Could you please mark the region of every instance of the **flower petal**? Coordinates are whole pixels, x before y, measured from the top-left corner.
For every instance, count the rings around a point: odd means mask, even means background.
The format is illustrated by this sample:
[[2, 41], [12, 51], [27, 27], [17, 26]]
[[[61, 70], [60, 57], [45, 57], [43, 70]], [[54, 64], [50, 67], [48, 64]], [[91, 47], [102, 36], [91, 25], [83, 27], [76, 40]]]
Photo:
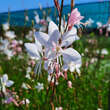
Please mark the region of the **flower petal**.
[[41, 72], [41, 68], [42, 62], [40, 61], [38, 61], [36, 65], [34, 70], [35, 74], [38, 74], [38, 76]]
[[2, 87], [2, 91], [5, 95], [6, 92], [6, 89], [4, 85]]
[[80, 19], [81, 21], [84, 17], [80, 15], [80, 13], [76, 7], [75, 9], [73, 9], [69, 18], [68, 25], [71, 26], [76, 25], [74, 24], [79, 24], [80, 23]]
[[70, 71], [73, 72], [75, 71], [75, 66], [70, 66]]
[[2, 82], [5, 83], [8, 81], [8, 75], [6, 74], [5, 73], [1, 79]]
[[48, 42], [49, 36], [48, 35], [42, 32], [36, 32], [35, 35], [35, 40], [40, 42], [43, 46], [46, 46], [47, 44], [47, 40]]
[[51, 61], [45, 61], [44, 65], [44, 69], [48, 71], [48, 74], [52, 74], [54, 70], [54, 66]]
[[52, 21], [50, 21], [48, 31], [49, 36], [55, 31], [57, 30], [58, 32], [58, 28], [56, 24]]
[[6, 82], [6, 86], [9, 87], [13, 85], [15, 83], [13, 81], [9, 80]]
[[62, 38], [62, 42], [61, 46], [63, 47], [67, 47], [73, 43], [74, 41], [79, 40], [79, 37], [77, 35], [77, 31], [75, 27], [72, 28], [72, 29], [64, 34]]
[[[39, 46], [38, 48], [34, 43], [25, 43], [26, 50], [27, 50], [30, 56], [34, 58], [39, 59], [40, 55], [39, 54], [39, 48], [38, 50]], [[40, 52], [41, 52], [41, 51], [40, 50]]]
[[56, 53], [52, 51], [52, 48], [50, 46], [49, 49], [46, 49], [45, 54], [45, 55], [48, 59], [52, 59], [51, 60], [56, 58]]
[[60, 37], [60, 34], [58, 30], [55, 30], [50, 36], [49, 41], [48, 39], [48, 43], [49, 47], [53, 46], [52, 43], [53, 42], [57, 44], [58, 41]]
[[80, 73], [81, 73], [79, 68], [76, 68], [76, 72], [80, 75]]
[[68, 69], [68, 65], [64, 64], [66, 65], [63, 65], [62, 69], [65, 71], [69, 70]]
[[81, 64], [81, 55], [75, 50], [71, 48], [67, 48], [69, 49], [66, 49], [62, 51], [64, 63], [69, 64], [67, 63], [74, 62], [76, 64]]

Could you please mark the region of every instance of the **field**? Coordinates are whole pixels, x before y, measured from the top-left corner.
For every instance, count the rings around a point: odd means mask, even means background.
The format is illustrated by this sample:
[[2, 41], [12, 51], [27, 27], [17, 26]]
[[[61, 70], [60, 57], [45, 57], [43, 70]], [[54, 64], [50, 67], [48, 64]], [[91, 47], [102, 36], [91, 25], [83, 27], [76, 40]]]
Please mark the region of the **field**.
[[[17, 26], [12, 26], [10, 22], [10, 12], [8, 12], [8, 19], [6, 23], [0, 25], [0, 110], [106, 110], [110, 109], [110, 36], [109, 38], [110, 30], [110, 24], [103, 24], [99, 21], [95, 21], [90, 18], [86, 21], [80, 21], [85, 18], [79, 13], [78, 8], [74, 8], [74, 0], [71, 0], [71, 10], [70, 14], [63, 15], [64, 1], [65, 0], [61, 0], [61, 5], [58, 0], [53, 0], [56, 9], [54, 18], [50, 17], [48, 11], [42, 10], [41, 5], [39, 11], [43, 13], [42, 17], [36, 12], [34, 12], [35, 16], [35, 19], [31, 21], [33, 23], [27, 27], [28, 22], [30, 22], [26, 11], [24, 14], [24, 25], [20, 27], [20, 26], [20, 22], [16, 21], [19, 25]], [[92, 26], [94, 22], [96, 26], [94, 30]]]
[[[39, 75], [34, 73], [35, 63], [29, 56], [24, 46], [25, 43], [30, 42], [34, 42], [34, 37], [32, 36], [26, 37], [26, 36], [31, 29], [21, 28], [15, 27], [17, 28], [12, 28], [10, 29], [15, 31], [17, 37], [14, 40], [22, 42], [18, 45], [21, 47], [22, 51], [18, 51], [17, 53], [12, 56], [9, 56], [1, 50], [0, 55], [0, 75], [2, 78], [2, 75], [7, 74], [10, 80], [14, 81], [14, 84], [9, 88], [7, 87], [6, 91], [8, 91], [8, 95], [6, 97], [2, 94], [2, 90], [0, 93], [1, 93], [0, 104], [0, 110], [25, 110], [23, 109], [30, 110], [54, 110], [54, 108], [61, 107], [65, 110], [95, 110], [99, 108], [106, 110], [108, 109], [109, 90], [110, 88], [110, 60], [109, 62], [110, 56], [110, 40], [109, 36], [108, 38], [103, 35], [98, 35], [92, 32], [92, 33], [87, 34], [83, 34], [80, 36], [80, 40], [75, 41], [71, 46], [75, 49], [81, 54], [82, 58], [81, 74], [79, 77], [78, 75], [68, 72], [68, 78], [65, 80], [64, 78], [60, 77], [57, 85], [52, 86], [52, 85], [48, 80], [48, 73], [43, 68], [42, 70], [42, 74]], [[7, 39], [4, 35], [5, 31], [1, 30], [1, 35], [3, 39], [0, 40]], [[68, 86], [68, 81], [71, 81], [72, 83], [71, 87]], [[11, 101], [9, 101], [10, 96], [11, 97], [15, 98]], [[10, 45], [12, 41], [8, 38]], [[39, 87], [38, 85], [39, 82]]]

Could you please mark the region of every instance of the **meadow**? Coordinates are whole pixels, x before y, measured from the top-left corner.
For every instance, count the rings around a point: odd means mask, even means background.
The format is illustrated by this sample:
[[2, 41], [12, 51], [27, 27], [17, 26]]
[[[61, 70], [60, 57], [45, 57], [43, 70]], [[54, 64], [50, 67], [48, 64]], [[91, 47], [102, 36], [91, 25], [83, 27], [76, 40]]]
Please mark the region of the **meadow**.
[[[108, 110], [109, 105], [110, 91], [110, 38], [99, 32], [101, 28], [97, 28], [98, 34], [94, 31], [87, 33], [84, 31], [88, 28], [76, 28], [72, 28], [74, 32], [74, 42], [69, 45], [60, 47], [59, 46], [62, 42], [59, 41], [58, 45], [52, 42], [52, 46], [53, 46], [51, 56], [53, 59], [53, 53], [56, 52], [55, 55], [58, 54], [58, 58], [62, 57], [60, 63], [56, 65], [57, 60], [55, 56], [54, 59], [55, 63], [56, 64], [52, 63], [53, 68], [49, 66], [48, 68], [44, 67], [45, 64], [48, 65], [47, 60], [42, 54], [46, 54], [45, 52], [45, 48], [49, 48], [50, 52], [51, 47], [43, 47], [44, 45], [42, 47], [43, 52], [41, 53], [37, 53], [37, 50], [40, 51], [40, 45], [32, 50], [31, 49], [31, 43], [37, 42], [36, 44], [43, 41], [44, 39], [40, 40], [35, 37], [35, 32], [39, 32], [36, 35], [38, 35], [40, 30], [41, 31], [46, 33], [50, 32], [48, 26], [50, 21], [47, 23], [42, 20], [41, 21], [40, 29], [36, 29], [33, 24], [29, 27], [23, 26], [25, 27], [10, 27], [9, 23], [3, 24], [0, 28], [0, 110]], [[77, 52], [81, 55], [81, 65], [75, 64], [63, 70], [63, 65], [68, 58], [73, 48], [78, 51], [74, 54], [75, 59], [71, 61], [75, 63], [76, 59], [80, 60], [79, 56], [76, 58]], [[65, 47], [71, 50], [70, 53], [62, 53], [66, 51]], [[51, 23], [53, 27], [57, 28], [55, 24], [52, 21]], [[40, 66], [39, 60], [43, 60]], [[57, 71], [61, 71], [58, 74]], [[79, 36], [77, 40], [77, 36]], [[69, 39], [69, 43], [71, 42]], [[66, 58], [66, 54], [68, 54]], [[68, 64], [70, 65], [70, 61]], [[53, 39], [56, 40], [57, 38]], [[29, 46], [28, 48], [27, 43]], [[41, 55], [36, 56], [39, 54]], [[39, 40], [39, 42], [36, 41]], [[69, 32], [71, 31], [66, 31]], [[69, 36], [70, 38], [70, 33]], [[68, 43], [68, 39], [67, 40]]]

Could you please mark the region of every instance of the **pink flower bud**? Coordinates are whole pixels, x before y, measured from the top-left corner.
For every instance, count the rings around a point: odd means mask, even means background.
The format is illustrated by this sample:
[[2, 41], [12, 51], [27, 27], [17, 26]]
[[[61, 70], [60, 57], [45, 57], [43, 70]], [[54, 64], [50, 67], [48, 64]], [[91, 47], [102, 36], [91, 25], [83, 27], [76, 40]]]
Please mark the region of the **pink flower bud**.
[[67, 80], [67, 71], [65, 71], [64, 74], [65, 80]]
[[59, 110], [63, 110], [63, 108], [61, 107], [59, 107]]
[[35, 61], [33, 60], [32, 59], [29, 63], [31, 66], [32, 64], [32, 68], [35, 64]]
[[22, 52], [22, 48], [21, 47], [17, 47], [17, 52]]
[[59, 71], [59, 65], [57, 64], [55, 64], [56, 73], [60, 72]]
[[101, 27], [99, 30], [100, 35], [104, 34], [103, 33], [103, 31]]
[[103, 60], [104, 56], [104, 55], [102, 55], [101, 57]]
[[47, 24], [46, 20], [42, 20], [44, 19], [40, 20], [40, 24], [44, 25], [48, 25]]
[[16, 45], [15, 44], [11, 44], [10, 47], [12, 48], [16, 48]]
[[88, 67], [89, 63], [87, 61], [86, 63], [86, 67]]
[[13, 51], [13, 55], [16, 55], [17, 54], [16, 51]]
[[73, 9], [73, 11], [72, 11], [68, 21], [68, 25], [69, 31], [70, 29], [73, 25], [78, 24], [80, 23], [80, 19], [81, 21], [84, 17], [80, 15], [80, 13], [77, 8]]
[[72, 88], [72, 82], [70, 81], [68, 81], [68, 87], [71, 88]]
[[108, 37], [109, 35], [107, 31], [105, 36]]

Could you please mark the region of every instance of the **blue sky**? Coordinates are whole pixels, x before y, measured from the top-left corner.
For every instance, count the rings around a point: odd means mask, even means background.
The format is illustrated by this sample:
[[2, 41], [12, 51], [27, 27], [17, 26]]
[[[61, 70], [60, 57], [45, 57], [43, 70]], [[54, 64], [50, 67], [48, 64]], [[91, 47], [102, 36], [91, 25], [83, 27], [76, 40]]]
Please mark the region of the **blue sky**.
[[[9, 7], [10, 11], [22, 10], [27, 9], [38, 8], [39, 7], [39, 3], [44, 7], [49, 6], [53, 6], [54, 4], [53, 5], [53, 0], [0, 0], [0, 13], [3, 12], [7, 12]], [[75, 0], [75, 3], [80, 3], [89, 2], [98, 1], [102, 1], [100, 0]], [[69, 4], [71, 0], [64, 0], [65, 2], [65, 4]]]

